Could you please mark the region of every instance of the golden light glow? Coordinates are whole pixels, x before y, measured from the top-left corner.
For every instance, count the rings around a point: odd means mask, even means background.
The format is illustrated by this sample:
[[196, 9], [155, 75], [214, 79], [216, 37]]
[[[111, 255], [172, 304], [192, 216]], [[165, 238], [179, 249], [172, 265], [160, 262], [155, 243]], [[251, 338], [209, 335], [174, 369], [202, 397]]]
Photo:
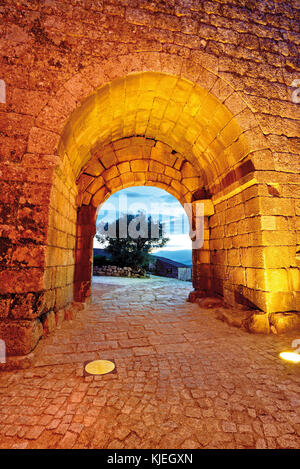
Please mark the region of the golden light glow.
[[287, 361], [294, 363], [300, 363], [300, 354], [299, 354], [295, 352], [281, 352], [279, 355], [281, 358]]
[[85, 366], [85, 371], [90, 374], [97, 375], [107, 374], [115, 369], [115, 365], [113, 362], [106, 360], [96, 360], [89, 363]]
[[165, 143], [177, 152], [182, 153], [189, 162], [204, 173], [209, 183], [247, 155], [249, 150], [242, 130], [227, 107], [205, 89], [185, 79], [162, 73], [142, 72], [114, 80], [98, 89], [84, 100], [73, 113], [64, 129], [58, 151], [62, 157], [67, 154], [77, 178], [82, 168], [90, 159], [94, 149], [99, 148], [126, 137], [140, 135]]

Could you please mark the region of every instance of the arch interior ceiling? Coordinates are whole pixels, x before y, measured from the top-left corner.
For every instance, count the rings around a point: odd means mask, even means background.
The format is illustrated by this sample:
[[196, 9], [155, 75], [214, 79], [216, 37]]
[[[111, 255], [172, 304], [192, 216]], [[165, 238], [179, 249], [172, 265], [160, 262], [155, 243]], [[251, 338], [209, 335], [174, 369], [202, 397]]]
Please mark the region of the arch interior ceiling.
[[[88, 203], [92, 198], [95, 202], [105, 195], [130, 185], [153, 184], [167, 189], [181, 201], [190, 201], [197, 189], [210, 186], [217, 183], [226, 172], [247, 155], [247, 145], [243, 138], [242, 131], [231, 112], [207, 90], [185, 79], [161, 73], [146, 72], [132, 74], [113, 81], [98, 89], [83, 101], [81, 105], [74, 111], [64, 129], [58, 151], [62, 158], [67, 158], [71, 165], [74, 177], [78, 180], [82, 192], [88, 191], [81, 199], [80, 203]], [[86, 176], [103, 177], [102, 186], [91, 180]], [[98, 190], [102, 189], [102, 195], [93, 199], [96, 185]], [[123, 176], [129, 172], [140, 173], [133, 177]], [[129, 167], [119, 165], [132, 160]], [[159, 180], [157, 174], [162, 174], [166, 177]], [[117, 176], [119, 179], [109, 183]]]

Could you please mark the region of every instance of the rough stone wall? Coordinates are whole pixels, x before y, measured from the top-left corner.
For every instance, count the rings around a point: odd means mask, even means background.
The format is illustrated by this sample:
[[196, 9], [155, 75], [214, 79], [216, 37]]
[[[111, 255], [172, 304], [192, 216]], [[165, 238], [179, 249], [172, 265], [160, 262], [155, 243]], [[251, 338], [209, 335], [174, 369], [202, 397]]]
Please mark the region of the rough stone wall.
[[76, 240], [77, 210], [75, 199], [77, 192], [74, 184], [69, 185], [59, 177], [59, 173], [55, 173], [53, 177], [53, 182], [50, 201], [47, 244], [45, 263], [46, 268], [44, 278], [45, 300], [45, 309], [50, 310], [54, 308], [57, 311], [65, 306], [73, 300], [73, 290]]
[[[215, 214], [210, 217], [211, 251], [197, 255], [199, 265], [207, 265], [214, 279], [215, 290], [230, 299], [239, 292], [264, 310], [299, 309], [299, 247], [300, 243], [299, 140], [299, 104], [292, 102], [293, 81], [299, 78], [298, 52], [299, 42], [299, 5], [297, 1], [225, 0], [154, 1], [128, 0], [113, 1], [55, 0], [23, 1], [6, 0], [1, 6], [1, 77], [6, 83], [6, 103], [0, 103], [0, 235], [1, 251], [0, 294], [0, 335], [6, 338], [15, 337], [8, 345], [8, 353], [15, 355], [26, 353], [33, 348], [41, 333], [40, 317], [53, 307], [58, 309], [73, 299], [72, 281], [75, 266], [76, 204], [76, 176], [68, 160], [56, 149], [65, 125], [74, 109], [99, 86], [133, 72], [150, 70], [187, 78], [213, 93], [227, 107], [247, 134], [232, 143], [233, 148], [225, 155], [230, 169], [208, 187], [213, 195]], [[244, 144], [243, 138], [251, 145], [250, 152], [253, 166], [238, 168], [233, 156]], [[257, 182], [235, 194], [231, 192], [241, 184], [243, 178]], [[266, 301], [267, 296], [256, 292], [268, 292], [271, 302]], [[228, 133], [234, 132], [235, 120]]]
[[111, 265], [107, 265], [109, 266], [94, 266], [93, 269], [93, 275], [98, 276], [109, 276], [120, 277], [143, 278], [150, 278], [148, 277], [150, 276], [146, 277], [146, 272], [145, 270], [140, 268], [134, 269], [130, 267], [122, 267]]
[[90, 299], [91, 291], [92, 262], [93, 252], [93, 240], [96, 230], [96, 209], [93, 205], [78, 207], [77, 216], [77, 223], [76, 244], [75, 257], [74, 285], [72, 285], [74, 290], [74, 299], [79, 302], [83, 302]]
[[[212, 273], [214, 280], [214, 292], [223, 295], [229, 304], [240, 303], [255, 306], [266, 312], [293, 311], [299, 311], [300, 302], [299, 295], [300, 276], [299, 265], [296, 257], [297, 241], [297, 229], [295, 225], [295, 206], [298, 198], [290, 198], [291, 192], [289, 185], [278, 185], [268, 178], [269, 184], [254, 184], [238, 193], [215, 205], [215, 214], [210, 218], [211, 235], [210, 242]], [[288, 186], [290, 191], [284, 192]]]

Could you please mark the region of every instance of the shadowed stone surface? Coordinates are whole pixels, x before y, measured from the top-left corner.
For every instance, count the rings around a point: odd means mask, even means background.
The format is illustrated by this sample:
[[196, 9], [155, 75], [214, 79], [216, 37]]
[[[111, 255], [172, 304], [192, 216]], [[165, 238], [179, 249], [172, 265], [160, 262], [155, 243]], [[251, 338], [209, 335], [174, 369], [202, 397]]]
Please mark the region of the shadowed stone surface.
[[[215, 318], [216, 312], [185, 301], [191, 287], [189, 283], [159, 278], [150, 280], [106, 278], [96, 279], [92, 304], [72, 321], [64, 322], [55, 334], [42, 339], [37, 348], [34, 364], [30, 370], [0, 374], [0, 448], [259, 448], [300, 448], [299, 367], [282, 362], [276, 357], [281, 350], [289, 349], [295, 336], [280, 337], [252, 335], [231, 327]], [[83, 377], [83, 362], [99, 358], [115, 360], [117, 373], [99, 377]]]

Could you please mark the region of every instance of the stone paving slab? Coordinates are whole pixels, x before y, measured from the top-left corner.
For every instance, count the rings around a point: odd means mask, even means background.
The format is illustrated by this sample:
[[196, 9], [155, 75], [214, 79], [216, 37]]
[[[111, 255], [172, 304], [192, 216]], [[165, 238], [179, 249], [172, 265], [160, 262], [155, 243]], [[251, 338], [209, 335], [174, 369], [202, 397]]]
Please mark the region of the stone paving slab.
[[[3, 372], [0, 376], [0, 448], [171, 448], [300, 448], [300, 367], [283, 362], [277, 357], [280, 351], [289, 348], [295, 336], [268, 336], [252, 335], [230, 326], [216, 319], [214, 311], [185, 302], [191, 287], [190, 283], [164, 279], [132, 280], [103, 277], [94, 283], [93, 303], [73, 320], [63, 323], [57, 331], [39, 343], [32, 368], [15, 372]], [[117, 372], [99, 377], [83, 376], [83, 362], [99, 358], [115, 360]]]

